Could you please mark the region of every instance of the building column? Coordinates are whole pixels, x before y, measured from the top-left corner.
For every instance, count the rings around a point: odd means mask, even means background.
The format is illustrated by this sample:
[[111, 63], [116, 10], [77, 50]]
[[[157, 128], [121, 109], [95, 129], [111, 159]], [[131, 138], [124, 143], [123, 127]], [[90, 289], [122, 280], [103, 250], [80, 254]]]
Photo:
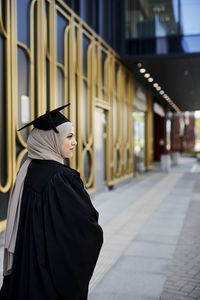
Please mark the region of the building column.
[[149, 89], [147, 89], [147, 110], [146, 114], [145, 131], [145, 166], [147, 170], [150, 169], [151, 169], [153, 162], [153, 98], [152, 91]]

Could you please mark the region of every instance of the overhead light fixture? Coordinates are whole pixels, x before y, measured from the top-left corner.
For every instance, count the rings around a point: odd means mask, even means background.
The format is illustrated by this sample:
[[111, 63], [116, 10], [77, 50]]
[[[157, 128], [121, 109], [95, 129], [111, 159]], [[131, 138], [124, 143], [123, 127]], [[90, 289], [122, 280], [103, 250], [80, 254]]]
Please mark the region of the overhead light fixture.
[[142, 63], [137, 63], [137, 67], [140, 68], [142, 67]]
[[146, 71], [146, 69], [145, 68], [141, 68], [140, 71], [140, 73], [145, 73]]
[[153, 78], [151, 76], [149, 79], [148, 77], [148, 82], [153, 82]]
[[154, 83], [153, 86], [155, 88], [159, 87], [158, 86], [158, 83]]
[[160, 85], [159, 87], [158, 85], [156, 88], [157, 91], [160, 91], [161, 89]]
[[162, 95], [164, 94], [164, 91], [162, 90], [161, 89], [159, 93]]
[[149, 73], [145, 73], [144, 76], [145, 78], [149, 78], [150, 76], [150, 74]]

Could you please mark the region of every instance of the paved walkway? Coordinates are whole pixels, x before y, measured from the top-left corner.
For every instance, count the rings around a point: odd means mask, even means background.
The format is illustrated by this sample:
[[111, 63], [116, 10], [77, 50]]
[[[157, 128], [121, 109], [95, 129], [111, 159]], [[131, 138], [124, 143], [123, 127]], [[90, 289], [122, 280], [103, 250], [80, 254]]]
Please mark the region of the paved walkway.
[[180, 237], [179, 238], [171, 266], [166, 279], [163, 291], [161, 296], [161, 300], [179, 300], [200, 299], [200, 172], [196, 177], [196, 183], [194, 186], [193, 192], [187, 214]]
[[[94, 203], [100, 214], [100, 222], [104, 230], [104, 244], [90, 285], [89, 300], [185, 300], [200, 299], [200, 237], [199, 233], [200, 223], [200, 165], [192, 158], [182, 158], [179, 166], [173, 168], [170, 173], [162, 173], [157, 170], [132, 179], [128, 183], [116, 188], [112, 191], [99, 194], [93, 197]], [[0, 285], [2, 279], [0, 276]]]
[[199, 283], [200, 279], [200, 239], [199, 235], [200, 221], [199, 215], [200, 209], [200, 191], [199, 187], [200, 173], [200, 167], [194, 159], [184, 158], [178, 167], [174, 167], [170, 173], [152, 172], [132, 181], [128, 184], [109, 193], [102, 194], [95, 197], [94, 202], [100, 213], [100, 221], [103, 226], [105, 234], [105, 241], [90, 287], [89, 300], [150, 300], [200, 299]]

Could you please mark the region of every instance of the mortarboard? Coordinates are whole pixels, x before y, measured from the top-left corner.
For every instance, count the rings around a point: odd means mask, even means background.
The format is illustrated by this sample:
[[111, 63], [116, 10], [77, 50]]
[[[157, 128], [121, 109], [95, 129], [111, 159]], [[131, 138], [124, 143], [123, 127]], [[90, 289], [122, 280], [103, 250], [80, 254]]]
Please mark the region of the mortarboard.
[[34, 120], [17, 130], [19, 131], [31, 125], [32, 125], [36, 128], [43, 130], [49, 130], [53, 129], [57, 134], [58, 132], [59, 131], [55, 128], [59, 125], [60, 125], [65, 122], [70, 122], [63, 114], [59, 112], [61, 110], [70, 105], [70, 103], [63, 106], [57, 108], [51, 111], [48, 111], [44, 114], [38, 117]]

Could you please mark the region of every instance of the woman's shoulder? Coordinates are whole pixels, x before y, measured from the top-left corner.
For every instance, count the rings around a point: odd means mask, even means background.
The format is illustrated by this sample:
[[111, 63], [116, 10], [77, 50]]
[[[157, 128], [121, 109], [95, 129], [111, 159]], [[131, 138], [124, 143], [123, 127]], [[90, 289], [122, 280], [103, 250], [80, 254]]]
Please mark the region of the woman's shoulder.
[[25, 182], [28, 185], [35, 188], [37, 190], [42, 188], [56, 178], [59, 179], [66, 178], [70, 179], [75, 177], [76, 178], [80, 178], [80, 173], [75, 170], [67, 166], [56, 161], [50, 160], [39, 160], [33, 159], [30, 164], [28, 170]]
[[64, 172], [79, 175], [79, 172], [72, 168], [66, 165], [54, 160], [45, 160], [33, 159], [30, 164], [30, 168], [32, 168], [36, 170], [36, 171], [40, 169], [40, 170], [47, 171], [47, 172], [52, 171], [51, 173], [55, 173], [55, 171], [60, 172]]

